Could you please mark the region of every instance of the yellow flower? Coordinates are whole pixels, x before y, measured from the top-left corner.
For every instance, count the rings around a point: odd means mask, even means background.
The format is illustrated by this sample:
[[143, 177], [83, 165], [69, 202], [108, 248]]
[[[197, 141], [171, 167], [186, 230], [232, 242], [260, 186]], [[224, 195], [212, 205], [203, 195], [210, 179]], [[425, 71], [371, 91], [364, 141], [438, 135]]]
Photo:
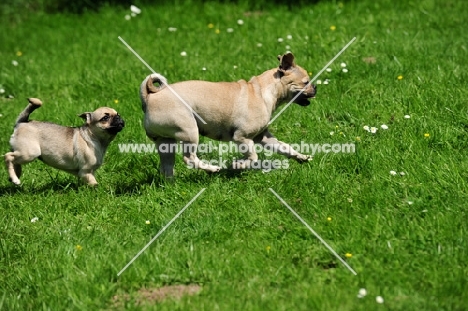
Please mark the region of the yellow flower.
[[330, 221], [333, 219], [331, 217], [327, 217], [327, 220]]
[[219, 34], [220, 32], [219, 28], [218, 30], [217, 28], [215, 31], [216, 34]]
[[209, 27], [210, 29], [215, 27], [214, 26], [212, 23], [209, 23], [208, 25], [208, 29]]
[[400, 74], [397, 78], [398, 80], [402, 80], [403, 78], [402, 74], [401, 76]]
[[75, 248], [77, 251], [81, 251], [83, 249], [81, 245], [76, 245]]
[[148, 225], [150, 224], [150, 221], [148, 220], [147, 219], [145, 223]]
[[425, 137], [427, 138], [431, 136], [430, 135], [429, 133], [425, 133], [424, 136]]
[[18, 57], [22, 56], [22, 52], [21, 51], [17, 51], [16, 54]]
[[351, 258], [352, 256], [352, 254], [350, 253], [346, 253], [345, 256], [347, 258]]
[[307, 73], [310, 75], [308, 76], [312, 76], [313, 73], [311, 72]]
[[119, 102], [118, 98], [117, 100], [116, 98], [114, 101], [115, 104], [118, 104]]
[[356, 141], [361, 141], [361, 139], [358, 135], [356, 138]]
[[266, 248], [267, 252], [269, 252], [271, 248], [272, 247], [268, 246]]
[[336, 26], [332, 25], [331, 27], [330, 25], [330, 29], [333, 31], [337, 30], [336, 29]]

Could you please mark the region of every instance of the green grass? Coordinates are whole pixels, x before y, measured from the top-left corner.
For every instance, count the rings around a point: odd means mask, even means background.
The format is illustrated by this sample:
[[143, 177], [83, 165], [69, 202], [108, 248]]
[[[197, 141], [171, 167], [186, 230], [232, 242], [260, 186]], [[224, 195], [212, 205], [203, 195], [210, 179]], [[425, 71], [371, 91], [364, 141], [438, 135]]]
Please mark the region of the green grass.
[[[247, 13], [247, 7], [215, 3], [142, 6], [143, 13], [127, 22], [123, 17], [130, 12], [111, 8], [80, 16], [24, 12], [2, 17], [0, 36], [0, 85], [5, 91], [0, 100], [0, 145], [6, 154], [14, 120], [27, 103], [26, 97], [38, 97], [45, 103], [31, 118], [73, 126], [81, 125], [77, 114], [106, 105], [118, 110], [128, 124], [108, 149], [104, 165], [97, 171], [98, 189], [81, 186], [74, 177], [48, 167], [38, 161], [25, 167], [21, 187], [10, 186], [5, 170], [0, 181], [0, 310], [92, 310], [113, 308], [112, 296], [128, 293], [134, 297], [139, 289], [178, 284], [199, 284], [203, 289], [199, 294], [138, 307], [132, 299], [124, 305], [129, 309], [192, 310], [461, 310], [468, 308], [467, 226], [468, 68], [468, 5], [461, 1], [367, 1], [325, 2], [296, 8], [274, 7]], [[289, 170], [251, 171], [210, 175], [186, 168], [178, 155], [176, 183], [165, 183], [159, 175], [157, 154], [119, 154], [118, 143], [149, 143], [144, 133], [138, 87], [149, 71], [118, 39], [120, 35], [154, 68], [172, 82], [191, 79], [226, 81], [245, 80], [277, 65], [276, 55], [291, 49], [298, 64], [315, 74], [355, 35], [358, 40], [319, 79], [331, 79], [328, 85], [319, 85], [317, 97], [308, 108], [293, 105], [270, 126], [279, 139], [291, 143], [357, 143], [356, 154], [317, 154], [313, 161], [302, 165], [291, 161]], [[271, 187], [337, 251], [358, 272], [355, 277], [267, 190]], [[204, 187], [206, 191], [118, 278], [117, 274], [163, 226]], [[363, 125], [380, 127], [375, 136], [363, 130]], [[362, 286], [370, 293], [364, 299], [355, 297]], [[349, 73], [340, 72], [340, 62], [346, 62]], [[364, 57], [376, 57], [375, 65], [364, 62]], [[378, 294], [386, 300], [382, 306], [374, 301]], [[217, 158], [217, 153], [199, 155], [205, 159]], [[405, 172], [405, 176], [391, 176], [390, 171]], [[381, 124], [388, 124], [389, 130], [380, 129]]]

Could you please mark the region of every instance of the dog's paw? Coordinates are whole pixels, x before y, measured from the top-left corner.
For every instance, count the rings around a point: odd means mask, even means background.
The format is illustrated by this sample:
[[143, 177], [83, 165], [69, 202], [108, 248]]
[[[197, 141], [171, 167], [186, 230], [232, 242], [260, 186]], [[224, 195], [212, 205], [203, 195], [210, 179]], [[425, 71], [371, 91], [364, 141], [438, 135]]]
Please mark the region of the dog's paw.
[[9, 178], [9, 181], [16, 185], [19, 185], [17, 186], [21, 185], [21, 181], [17, 178]]
[[221, 169], [221, 167], [212, 165], [210, 165], [209, 168], [204, 168], [204, 170], [208, 173], [218, 173]]
[[313, 156], [309, 155], [306, 155], [300, 154], [296, 156], [296, 160], [301, 163], [308, 162], [313, 160]]

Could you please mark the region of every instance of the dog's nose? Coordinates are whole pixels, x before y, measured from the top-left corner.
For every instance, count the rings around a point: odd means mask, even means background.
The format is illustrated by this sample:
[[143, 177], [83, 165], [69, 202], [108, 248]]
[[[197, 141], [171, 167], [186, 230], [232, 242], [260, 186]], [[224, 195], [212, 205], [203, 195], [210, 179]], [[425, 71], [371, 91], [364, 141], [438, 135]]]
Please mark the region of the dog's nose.
[[113, 126], [117, 126], [124, 127], [125, 125], [125, 121], [118, 115], [116, 115], [113, 120], [112, 124]]
[[313, 84], [312, 87], [312, 96], [315, 96], [316, 94], [317, 89], [317, 85], [315, 84]]

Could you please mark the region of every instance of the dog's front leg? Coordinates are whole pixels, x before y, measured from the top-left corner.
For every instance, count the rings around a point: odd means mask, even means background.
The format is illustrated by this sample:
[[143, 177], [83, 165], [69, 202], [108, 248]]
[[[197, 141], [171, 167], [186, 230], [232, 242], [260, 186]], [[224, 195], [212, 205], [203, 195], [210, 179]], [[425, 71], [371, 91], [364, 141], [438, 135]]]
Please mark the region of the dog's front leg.
[[252, 139], [244, 138], [238, 138], [234, 137], [234, 139], [238, 146], [239, 151], [244, 155], [244, 159], [240, 160], [234, 161], [233, 166], [234, 169], [248, 169], [252, 167], [252, 162], [254, 162], [258, 160], [258, 156], [256, 152], [255, 151], [255, 147], [254, 142]]
[[93, 170], [89, 170], [81, 169], [78, 173], [78, 175], [82, 180], [84, 182], [90, 186], [94, 186], [98, 185], [93, 173]]
[[257, 137], [255, 140], [260, 142], [266, 150], [270, 150], [282, 155], [284, 155], [290, 158], [294, 159], [299, 162], [305, 162], [313, 159], [311, 155], [305, 155], [300, 153], [296, 151], [288, 144], [280, 141], [275, 137], [268, 131], [266, 131]]

